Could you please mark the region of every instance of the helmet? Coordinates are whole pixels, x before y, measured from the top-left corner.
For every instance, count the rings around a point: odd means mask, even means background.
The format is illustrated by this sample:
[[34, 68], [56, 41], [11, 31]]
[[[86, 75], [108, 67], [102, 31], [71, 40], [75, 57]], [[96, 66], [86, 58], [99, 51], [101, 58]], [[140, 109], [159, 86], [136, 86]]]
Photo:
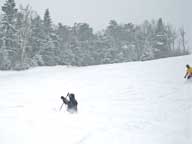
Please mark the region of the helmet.
[[76, 98], [75, 97], [75, 96], [72, 92], [70, 95], [69, 93], [69, 98], [72, 99]]
[[187, 64], [186, 67], [189, 68], [190, 68], [189, 64]]

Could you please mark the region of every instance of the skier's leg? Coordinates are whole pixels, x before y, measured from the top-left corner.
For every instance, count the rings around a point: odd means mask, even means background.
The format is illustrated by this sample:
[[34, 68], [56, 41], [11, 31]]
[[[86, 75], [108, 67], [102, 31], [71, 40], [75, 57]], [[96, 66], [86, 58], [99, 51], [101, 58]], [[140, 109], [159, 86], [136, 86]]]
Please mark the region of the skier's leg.
[[188, 75], [187, 79], [190, 79], [192, 76], [192, 75]]

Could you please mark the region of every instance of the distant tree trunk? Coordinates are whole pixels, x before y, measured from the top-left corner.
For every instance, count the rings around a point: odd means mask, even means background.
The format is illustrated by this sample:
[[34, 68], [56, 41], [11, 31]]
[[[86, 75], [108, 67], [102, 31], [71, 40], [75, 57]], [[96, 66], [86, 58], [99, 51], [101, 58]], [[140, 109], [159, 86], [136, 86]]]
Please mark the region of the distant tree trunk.
[[25, 7], [21, 6], [20, 5], [20, 10], [18, 14], [17, 25], [17, 35], [18, 39], [19, 47], [20, 62], [17, 69], [20, 68], [18, 69], [23, 69], [27, 63], [26, 61], [27, 57], [27, 48], [29, 48], [29, 40], [31, 36], [31, 25], [32, 13], [33, 13], [30, 6], [29, 5]]
[[180, 31], [181, 41], [183, 49], [183, 53], [184, 53], [188, 52], [186, 50], [186, 44], [185, 46], [186, 43], [185, 38], [185, 34], [186, 34], [183, 27], [182, 29], [181, 27]]

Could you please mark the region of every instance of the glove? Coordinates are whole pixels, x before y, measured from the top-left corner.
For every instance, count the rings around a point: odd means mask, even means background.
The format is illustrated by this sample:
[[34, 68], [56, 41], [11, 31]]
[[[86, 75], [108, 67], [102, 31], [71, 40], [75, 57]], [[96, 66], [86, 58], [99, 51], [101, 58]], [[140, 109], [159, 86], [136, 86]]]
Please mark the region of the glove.
[[63, 102], [66, 104], [68, 104], [68, 100], [65, 98], [63, 98]]

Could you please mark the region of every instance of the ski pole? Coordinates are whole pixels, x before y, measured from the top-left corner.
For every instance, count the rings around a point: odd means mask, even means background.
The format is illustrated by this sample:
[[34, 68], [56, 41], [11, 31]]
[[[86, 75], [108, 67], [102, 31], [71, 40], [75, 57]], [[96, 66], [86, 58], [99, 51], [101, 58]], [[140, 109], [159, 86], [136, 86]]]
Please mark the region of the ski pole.
[[61, 105], [59, 110], [60, 112], [62, 108], [64, 103], [61, 104], [63, 105]]
[[[61, 105], [59, 110], [60, 112], [62, 108], [64, 103], [61, 104], [63, 105]], [[68, 95], [69, 97], [69, 92], [68, 92], [66, 97], [65, 97], [66, 99]]]
[[69, 96], [69, 92], [68, 92], [65, 98], [67, 98]]

